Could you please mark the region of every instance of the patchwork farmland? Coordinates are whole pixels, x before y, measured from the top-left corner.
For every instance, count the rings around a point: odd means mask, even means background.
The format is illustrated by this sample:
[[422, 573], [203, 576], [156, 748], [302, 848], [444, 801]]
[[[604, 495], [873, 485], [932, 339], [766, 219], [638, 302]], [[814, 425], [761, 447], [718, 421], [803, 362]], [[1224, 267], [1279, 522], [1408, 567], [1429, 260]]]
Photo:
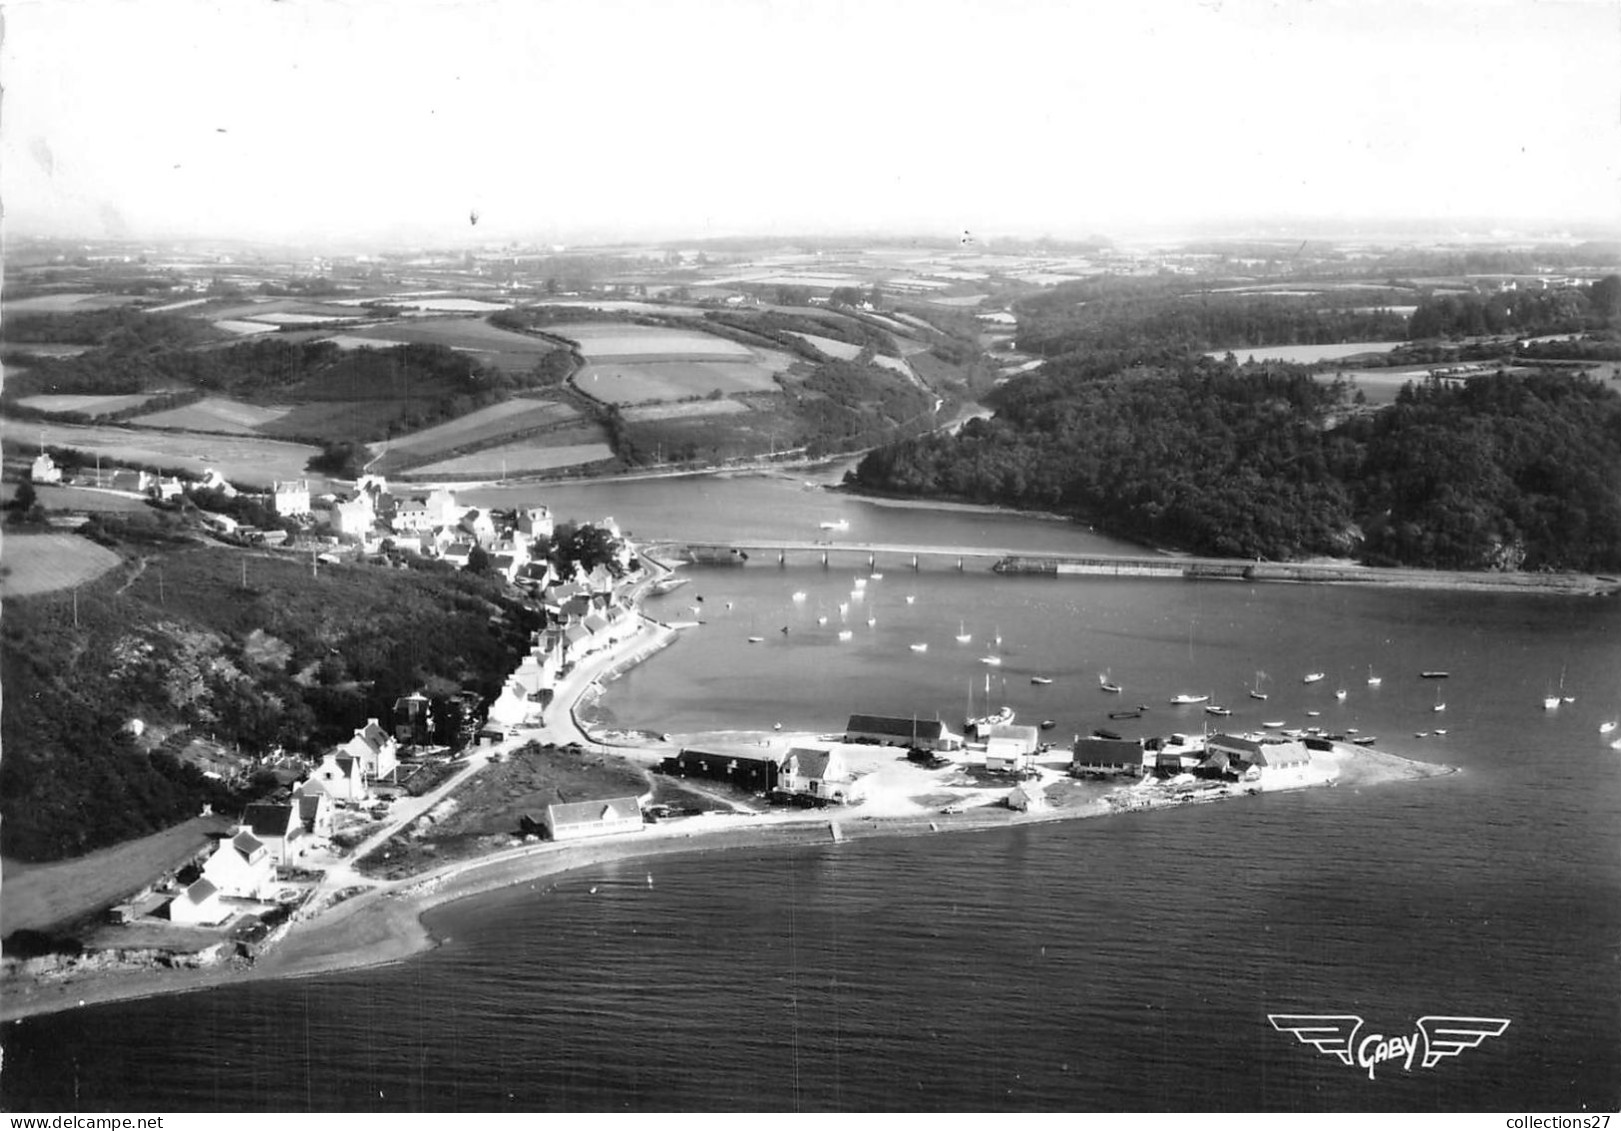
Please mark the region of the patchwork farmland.
[[683, 330], [624, 323], [565, 323], [547, 327], [548, 333], [577, 342], [583, 356], [591, 362], [612, 360], [646, 362], [668, 359], [689, 360], [749, 361], [757, 353], [745, 345], [696, 330]]
[[192, 404], [135, 417], [129, 423], [147, 427], [175, 428], [249, 435], [255, 434], [264, 426], [278, 421], [290, 411], [287, 407], [260, 406], [224, 397], [209, 397]]
[[0, 440], [7, 445], [38, 445], [42, 435], [44, 444], [100, 453], [109, 463], [181, 468], [196, 475], [211, 467], [235, 483], [268, 487], [273, 481], [307, 477], [306, 464], [320, 450], [307, 445], [256, 437], [184, 432], [164, 432], [103, 425], [71, 425], [52, 422], [23, 422], [0, 419]]
[[573, 406], [557, 402], [516, 398], [479, 409], [451, 421], [390, 441], [384, 454], [372, 468], [377, 472], [392, 473], [466, 449], [496, 444], [519, 435], [576, 421], [581, 414]]
[[667, 359], [642, 363], [591, 363], [574, 376], [573, 383], [585, 395], [608, 404], [625, 405], [677, 401], [719, 393], [723, 396], [740, 393], [777, 391], [775, 374], [788, 368], [788, 359], [783, 355], [784, 364], [775, 369], [761, 361], [733, 362], [698, 361]]
[[43, 394], [20, 399], [17, 403], [25, 407], [52, 413], [78, 413], [93, 417], [105, 415], [143, 404], [155, 394], [149, 393], [132, 394]]
[[346, 330], [331, 337], [344, 348], [354, 348], [374, 341], [377, 348], [385, 348], [403, 343], [440, 345], [476, 355], [479, 361], [510, 372], [531, 370], [541, 357], [560, 347], [542, 337], [510, 331], [491, 325], [481, 318], [440, 317], [403, 320], [374, 326]]
[[[605, 439], [591, 439], [596, 430], [571, 430], [572, 435], [547, 437], [546, 441], [528, 440], [487, 448], [475, 453], [440, 461], [415, 468], [410, 473], [410, 478], [491, 478], [533, 474], [613, 460], [616, 455]], [[570, 439], [577, 442], [561, 442]]]

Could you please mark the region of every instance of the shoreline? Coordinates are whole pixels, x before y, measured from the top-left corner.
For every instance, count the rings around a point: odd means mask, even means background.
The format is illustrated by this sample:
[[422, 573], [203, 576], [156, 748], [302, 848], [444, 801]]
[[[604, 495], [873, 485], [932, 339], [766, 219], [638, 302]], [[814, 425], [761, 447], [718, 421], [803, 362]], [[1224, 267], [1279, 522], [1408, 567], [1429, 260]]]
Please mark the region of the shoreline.
[[[545, 841], [450, 864], [410, 878], [380, 884], [304, 918], [260, 958], [246, 965], [240, 960], [196, 968], [93, 969], [55, 978], [16, 978], [0, 1003], [0, 1024], [75, 1008], [206, 990], [252, 982], [301, 978], [394, 965], [436, 949], [442, 942], [424, 922], [429, 913], [456, 902], [605, 864], [749, 849], [778, 849], [900, 837], [968, 834], [1103, 818], [1131, 812], [1185, 807], [1167, 798], [1139, 805], [1117, 806], [1102, 801], [1025, 813], [984, 805], [957, 814], [864, 815], [858, 808], [749, 815], [729, 813], [649, 825], [636, 832], [563, 843]], [[1266, 788], [1261, 792], [1290, 792], [1339, 785], [1361, 786], [1449, 777], [1462, 772], [1454, 766], [1420, 762], [1387, 752], [1340, 744], [1324, 757], [1326, 772], [1313, 778]], [[1195, 804], [1244, 798], [1231, 792]]]

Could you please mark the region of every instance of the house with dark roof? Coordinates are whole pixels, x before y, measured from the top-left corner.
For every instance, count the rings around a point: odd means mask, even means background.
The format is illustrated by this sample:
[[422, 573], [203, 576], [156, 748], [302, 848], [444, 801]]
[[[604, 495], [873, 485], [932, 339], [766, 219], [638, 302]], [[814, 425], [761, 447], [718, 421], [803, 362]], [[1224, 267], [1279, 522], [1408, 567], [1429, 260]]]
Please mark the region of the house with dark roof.
[[844, 803], [854, 799], [854, 780], [837, 749], [796, 748], [789, 749], [780, 766], [779, 789], [785, 793], [839, 803]]
[[305, 835], [318, 840], [325, 840], [331, 836], [334, 826], [334, 802], [332, 797], [318, 781], [306, 781], [295, 791], [294, 796]]
[[1144, 748], [1141, 739], [1110, 739], [1093, 737], [1077, 737], [1074, 743], [1070, 768], [1072, 774], [1096, 773], [1141, 775], [1144, 768]]
[[852, 714], [848, 720], [844, 741], [852, 743], [864, 743], [913, 747], [938, 751], [957, 750], [962, 748], [962, 737], [952, 734], [941, 721], [909, 717], [898, 717]]
[[275, 864], [286, 864], [302, 851], [303, 827], [296, 804], [257, 803], [246, 806], [238, 831], [245, 827], [267, 848]]
[[172, 900], [169, 905], [169, 915], [172, 922], [179, 924], [202, 926], [218, 925], [231, 915], [231, 910], [221, 902], [219, 890], [207, 877], [198, 879]]
[[550, 839], [559, 841], [619, 833], [640, 831], [644, 826], [639, 799], [627, 796], [598, 800], [552, 804], [547, 807], [543, 822], [544, 831]]
[[398, 764], [398, 741], [384, 729], [377, 718], [370, 718], [365, 726], [356, 730], [353, 738], [338, 749], [337, 753], [359, 759], [362, 774], [370, 781], [394, 775]]
[[364, 782], [360, 760], [343, 753], [329, 753], [324, 755], [321, 762], [312, 772], [309, 779], [300, 789], [300, 793], [311, 787], [318, 788], [328, 794], [334, 802], [357, 802], [363, 800], [368, 792]]
[[266, 845], [249, 831], [241, 830], [232, 837], [221, 842], [203, 866], [203, 877], [211, 882], [222, 896], [258, 900], [266, 898], [275, 891], [274, 862]]
[[1221, 734], [1210, 736], [1206, 742], [1207, 751], [1213, 756], [1218, 752], [1227, 756], [1232, 769], [1240, 772], [1243, 780], [1260, 781], [1287, 776], [1297, 776], [1311, 764], [1310, 752], [1304, 744], [1297, 740], [1269, 736], [1253, 737]]
[[770, 792], [778, 787], [781, 769], [779, 761], [772, 755], [760, 752], [758, 747], [748, 750], [729, 750], [716, 747], [688, 747], [662, 762], [660, 769], [675, 776], [699, 778], [727, 783], [744, 790], [757, 793]]

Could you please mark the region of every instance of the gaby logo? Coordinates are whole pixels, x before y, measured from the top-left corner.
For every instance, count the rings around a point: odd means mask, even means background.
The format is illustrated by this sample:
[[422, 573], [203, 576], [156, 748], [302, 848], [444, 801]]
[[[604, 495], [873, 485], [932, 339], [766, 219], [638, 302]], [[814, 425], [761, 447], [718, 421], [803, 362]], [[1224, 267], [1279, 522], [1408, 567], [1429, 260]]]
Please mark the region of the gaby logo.
[[1511, 1023], [1506, 1019], [1474, 1017], [1427, 1016], [1419, 1018], [1412, 1033], [1387, 1037], [1379, 1032], [1358, 1038], [1365, 1021], [1358, 1015], [1278, 1015], [1267, 1015], [1276, 1030], [1293, 1033], [1299, 1041], [1340, 1059], [1345, 1065], [1365, 1068], [1371, 1081], [1378, 1065], [1399, 1060], [1406, 1071], [1411, 1071], [1417, 1058], [1422, 1068], [1433, 1068], [1442, 1058], [1456, 1056], [1466, 1049], [1478, 1047], [1486, 1038], [1500, 1036]]

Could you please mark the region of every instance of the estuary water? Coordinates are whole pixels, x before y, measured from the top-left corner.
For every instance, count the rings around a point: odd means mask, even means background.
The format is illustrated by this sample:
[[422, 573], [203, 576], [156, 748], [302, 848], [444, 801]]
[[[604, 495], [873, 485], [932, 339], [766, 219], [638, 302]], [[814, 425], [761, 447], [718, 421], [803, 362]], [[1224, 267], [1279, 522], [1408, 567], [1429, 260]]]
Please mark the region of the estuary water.
[[[1278, 721], [1379, 735], [1379, 747], [1461, 770], [1423, 781], [1246, 798], [1223, 804], [995, 831], [711, 853], [602, 866], [442, 907], [428, 918], [443, 946], [394, 967], [92, 1008], [3, 1027], [5, 1108], [139, 1109], [1296, 1110], [1614, 1110], [1621, 1101], [1621, 834], [1621, 756], [1597, 727], [1621, 714], [1621, 601], [1207, 582], [1001, 577], [943, 560], [876, 562], [836, 551], [825, 568], [818, 559], [690, 570], [691, 582], [647, 606], [665, 620], [700, 621], [667, 650], [608, 685], [596, 710], [611, 723], [682, 733], [745, 727], [835, 731], [857, 710], [959, 721], [991, 699], [1064, 739], [1102, 724], [1128, 734], [1202, 730], [1208, 716], [1167, 703], [1174, 693], [1208, 694], [1232, 707], [1231, 729]], [[1065, 523], [890, 507], [813, 492], [799, 480], [745, 479], [570, 488], [544, 497], [561, 516], [604, 516], [647, 537], [807, 537], [821, 521], [848, 520], [842, 540], [1059, 549], [1124, 549]], [[1365, 1036], [1407, 1037], [1424, 1016], [1507, 1019], [1504, 1033], [1439, 1061], [1348, 1066], [1272, 1026], [1268, 1014], [1359, 1015]], [[1571, 701], [1547, 712], [1541, 698], [1561, 681]], [[1147, 704], [1142, 720], [1108, 720], [1109, 710]], [[1118, 697], [1098, 690], [1100, 671], [1125, 688]]]

